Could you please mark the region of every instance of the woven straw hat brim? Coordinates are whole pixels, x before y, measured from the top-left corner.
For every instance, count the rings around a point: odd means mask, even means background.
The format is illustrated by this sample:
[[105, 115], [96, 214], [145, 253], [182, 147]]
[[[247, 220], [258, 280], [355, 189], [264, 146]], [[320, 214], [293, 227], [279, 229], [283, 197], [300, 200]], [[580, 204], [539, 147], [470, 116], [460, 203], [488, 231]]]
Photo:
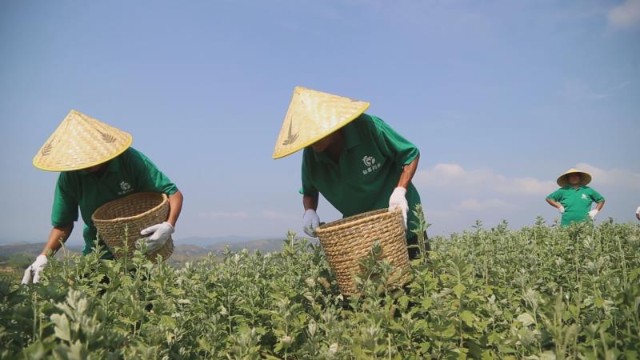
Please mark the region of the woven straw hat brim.
[[114, 158], [122, 153], [131, 146], [133, 140], [130, 134], [102, 122], [75, 110], [71, 110], [33, 158], [33, 165], [40, 169], [48, 171], [70, 171], [84, 169], [103, 163]]
[[561, 187], [571, 186], [570, 185], [568, 179], [568, 175], [573, 173], [577, 173], [581, 175], [581, 180], [579, 185], [584, 186], [585, 186], [590, 183], [592, 179], [591, 175], [583, 171], [573, 168], [571, 168], [557, 178], [557, 184]]
[[290, 155], [314, 143], [348, 124], [362, 114], [370, 106], [368, 102], [356, 100], [346, 97], [331, 94], [297, 86], [294, 90], [290, 103], [277, 139], [272, 158], [277, 159]]

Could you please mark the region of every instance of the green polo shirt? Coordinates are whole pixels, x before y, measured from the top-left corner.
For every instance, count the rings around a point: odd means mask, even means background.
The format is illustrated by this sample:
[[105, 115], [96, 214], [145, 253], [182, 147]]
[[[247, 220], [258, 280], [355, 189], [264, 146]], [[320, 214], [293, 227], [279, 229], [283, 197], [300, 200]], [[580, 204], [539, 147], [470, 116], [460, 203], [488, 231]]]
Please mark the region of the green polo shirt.
[[100, 206], [110, 201], [138, 192], [161, 192], [171, 195], [177, 192], [177, 187], [143, 154], [133, 148], [129, 148], [122, 154], [108, 162], [106, 168], [99, 173], [91, 173], [84, 170], [61, 172], [57, 181], [52, 210], [51, 220], [54, 227], [68, 225], [78, 220], [78, 209], [80, 212], [84, 225], [83, 235], [85, 243], [83, 254], [85, 255], [91, 252], [96, 238], [97, 231], [91, 219], [93, 212]]
[[550, 194], [547, 198], [555, 201], [561, 203], [565, 210], [563, 214], [562, 213], [561, 225], [565, 226], [575, 222], [584, 222], [589, 220], [588, 213], [591, 209], [592, 203], [594, 202], [598, 203], [605, 200], [603, 196], [593, 189], [587, 186], [581, 186], [577, 188], [571, 186], [567, 186], [559, 189]]
[[[378, 117], [363, 114], [342, 128], [345, 139], [345, 147], [340, 155], [338, 163], [334, 162], [325, 152], [317, 153], [310, 147], [304, 148], [302, 164], [302, 187], [301, 191], [304, 195], [315, 196], [320, 193], [345, 217], [373, 210], [388, 208], [391, 194], [397, 185], [404, 166], [410, 163], [418, 157], [419, 151], [415, 146], [396, 132]], [[406, 195], [409, 206], [408, 218], [409, 230], [406, 237], [414, 235], [411, 231], [417, 227], [417, 219], [413, 212], [420, 199], [419, 194], [413, 184], [409, 184]]]

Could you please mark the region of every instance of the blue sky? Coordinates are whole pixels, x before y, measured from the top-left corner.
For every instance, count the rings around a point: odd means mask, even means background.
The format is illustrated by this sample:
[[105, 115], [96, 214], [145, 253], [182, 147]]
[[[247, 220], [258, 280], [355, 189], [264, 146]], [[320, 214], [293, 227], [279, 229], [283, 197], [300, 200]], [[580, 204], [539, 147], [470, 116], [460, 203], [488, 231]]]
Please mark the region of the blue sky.
[[[42, 172], [31, 165], [32, 157], [70, 109], [76, 109], [133, 134], [135, 147], [149, 156], [183, 191], [186, 203], [174, 239], [201, 236], [283, 237], [289, 229], [301, 233], [300, 153], [276, 161], [270, 157], [294, 87], [298, 85], [372, 102], [368, 112], [380, 117], [421, 149], [420, 165], [414, 181], [422, 197], [432, 234], [443, 235], [471, 228], [477, 218], [490, 227], [505, 219], [514, 228], [532, 224], [539, 215], [551, 223], [558, 215], [543, 199], [556, 188], [555, 179], [568, 168], [579, 166], [593, 174], [592, 186], [608, 199], [598, 220], [634, 221], [634, 212], [640, 201], [640, 0], [600, 1], [525, 0], [521, 1], [412, 0], [242, 1], [7, 1], [0, 2], [0, 119], [3, 132], [0, 185], [5, 191], [0, 212], [1, 241], [43, 242], [48, 234], [51, 202], [57, 173]], [[317, 211], [324, 222], [337, 219], [340, 215], [323, 199]], [[79, 226], [70, 241], [80, 244]]]

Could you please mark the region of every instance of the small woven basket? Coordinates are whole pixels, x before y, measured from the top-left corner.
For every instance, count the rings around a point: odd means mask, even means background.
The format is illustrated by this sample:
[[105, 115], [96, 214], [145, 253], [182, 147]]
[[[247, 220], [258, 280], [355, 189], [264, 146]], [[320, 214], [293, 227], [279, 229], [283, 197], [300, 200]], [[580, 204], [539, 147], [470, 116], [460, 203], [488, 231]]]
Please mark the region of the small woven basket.
[[354, 277], [360, 270], [360, 261], [369, 255], [375, 242], [379, 242], [382, 252], [382, 259], [387, 259], [395, 268], [392, 280], [395, 285], [401, 285], [407, 280], [406, 271], [409, 267], [409, 261], [405, 233], [404, 222], [401, 211], [390, 211], [383, 209], [363, 213], [322, 225], [315, 230], [331, 268], [335, 274], [341, 294], [350, 295], [357, 293]]
[[[145, 228], [166, 221], [169, 213], [169, 204], [167, 195], [163, 193], [140, 192], [132, 194], [125, 197], [108, 202], [99, 207], [92, 215], [92, 219], [98, 231], [98, 237], [105, 242], [115, 258], [120, 258], [126, 255], [132, 255], [136, 247], [136, 240], [143, 238], [139, 233]], [[151, 260], [155, 260], [157, 255], [161, 255], [164, 260], [170, 257], [174, 249], [173, 239], [170, 237], [160, 249], [145, 255]]]

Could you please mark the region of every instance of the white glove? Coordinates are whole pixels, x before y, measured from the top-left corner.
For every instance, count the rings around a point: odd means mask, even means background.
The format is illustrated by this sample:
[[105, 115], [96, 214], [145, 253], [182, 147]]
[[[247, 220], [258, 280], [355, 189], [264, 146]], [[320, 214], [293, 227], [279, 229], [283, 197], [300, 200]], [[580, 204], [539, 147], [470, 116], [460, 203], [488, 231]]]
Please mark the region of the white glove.
[[21, 283], [23, 284], [38, 283], [40, 280], [41, 274], [44, 268], [48, 264], [48, 259], [46, 255], [40, 254], [36, 259], [33, 264], [28, 267], [25, 271]]
[[303, 229], [305, 233], [309, 236], [313, 237], [317, 237], [315, 230], [319, 225], [320, 221], [319, 217], [314, 209], [307, 209], [303, 216]]
[[406, 189], [402, 187], [396, 187], [392, 193], [389, 202], [389, 210], [392, 210], [396, 208], [401, 208], [403, 217], [405, 228], [407, 227], [407, 213], [409, 208], [407, 200], [405, 196], [406, 194]]
[[147, 247], [147, 252], [153, 252], [161, 248], [174, 232], [175, 230], [173, 226], [169, 223], [165, 221], [165, 222], [148, 227], [142, 230], [140, 234], [143, 236], [149, 236], [146, 237]]
[[599, 211], [596, 209], [590, 210], [588, 214], [592, 221], [593, 220], [594, 220], [596, 215], [597, 215]]
[[565, 210], [563, 206], [561, 205], [557, 208], [560, 214], [563, 214]]

